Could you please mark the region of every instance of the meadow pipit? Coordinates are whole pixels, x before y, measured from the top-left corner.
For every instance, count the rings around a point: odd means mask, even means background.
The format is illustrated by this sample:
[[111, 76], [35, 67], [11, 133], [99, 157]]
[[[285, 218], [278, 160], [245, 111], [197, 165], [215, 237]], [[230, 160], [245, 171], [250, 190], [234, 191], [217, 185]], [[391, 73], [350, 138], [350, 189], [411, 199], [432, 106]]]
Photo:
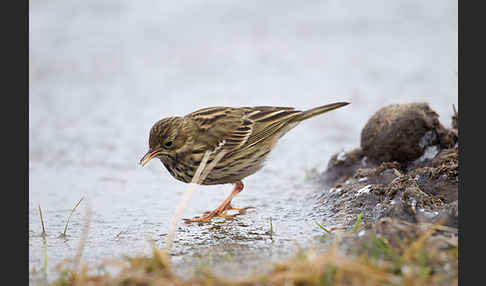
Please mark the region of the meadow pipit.
[[225, 154], [200, 184], [209, 185], [231, 183], [235, 185], [231, 194], [220, 206], [206, 215], [192, 219], [187, 221], [210, 221], [214, 216], [229, 217], [224, 214], [227, 210], [236, 209], [231, 206], [231, 201], [243, 188], [242, 179], [256, 172], [263, 167], [265, 159], [280, 137], [304, 120], [349, 104], [345, 102], [338, 102], [302, 111], [289, 107], [275, 107], [265, 106], [233, 108], [229, 107], [213, 107], [201, 109], [188, 114], [183, 117], [169, 117], [156, 122], [150, 130], [149, 143], [149, 150], [142, 158], [140, 162], [142, 166], [154, 158], [159, 158], [172, 176], [178, 180], [189, 183], [194, 175], [206, 151], [212, 151], [207, 163], [210, 164], [218, 152], [225, 152]]

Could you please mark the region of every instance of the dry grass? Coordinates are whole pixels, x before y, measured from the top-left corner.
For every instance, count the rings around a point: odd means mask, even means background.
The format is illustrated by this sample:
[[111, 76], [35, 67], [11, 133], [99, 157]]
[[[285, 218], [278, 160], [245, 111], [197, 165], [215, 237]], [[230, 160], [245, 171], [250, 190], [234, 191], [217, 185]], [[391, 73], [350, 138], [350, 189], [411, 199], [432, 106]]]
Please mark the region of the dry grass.
[[60, 236], [61, 237], [66, 237], [67, 235], [67, 231], [69, 223], [70, 220], [75, 211], [82, 201], [83, 201], [84, 197], [81, 197], [80, 201], [79, 199], [78, 201], [72, 209], [70, 214], [67, 219], [65, 226], [64, 231]]
[[[350, 231], [335, 236], [336, 242], [328, 251], [320, 252], [313, 250], [302, 251], [296, 254], [294, 258], [274, 265], [271, 271], [265, 274], [253, 275], [243, 279], [223, 279], [212, 274], [210, 270], [205, 269], [199, 270], [192, 278], [182, 278], [173, 273], [170, 256], [164, 251], [152, 246], [152, 255], [148, 257], [127, 257], [123, 260], [110, 263], [121, 270], [114, 275], [106, 274], [90, 274], [89, 268], [84, 264], [78, 272], [67, 269], [59, 269], [61, 277], [50, 285], [92, 285], [96, 286], [119, 285], [131, 285], [135, 286], [150, 285], [236, 285], [240, 286], [267, 285], [413, 285], [457, 285], [457, 244], [453, 242], [446, 250], [434, 241], [432, 235], [437, 232], [438, 226], [434, 225], [420, 234], [414, 241], [403, 240], [399, 246], [394, 246], [385, 238], [370, 231], [365, 231], [364, 226], [359, 228], [367, 234], [359, 236], [356, 232]], [[358, 251], [343, 251], [340, 245], [346, 236], [354, 238], [353, 248]]]

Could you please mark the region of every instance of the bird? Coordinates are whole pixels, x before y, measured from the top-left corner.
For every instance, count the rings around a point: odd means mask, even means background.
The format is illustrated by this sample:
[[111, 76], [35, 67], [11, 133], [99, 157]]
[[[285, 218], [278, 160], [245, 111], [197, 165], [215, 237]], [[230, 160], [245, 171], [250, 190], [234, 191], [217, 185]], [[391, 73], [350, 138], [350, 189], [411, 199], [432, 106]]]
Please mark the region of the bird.
[[158, 158], [173, 177], [178, 180], [186, 183], [190, 183], [206, 151], [210, 151], [207, 163], [211, 164], [218, 154], [224, 152], [224, 157], [220, 156], [212, 169], [199, 184], [204, 185], [226, 184], [230, 183], [234, 185], [232, 192], [217, 208], [201, 216], [186, 220], [186, 222], [209, 222], [215, 217], [230, 218], [225, 213], [229, 210], [242, 210], [231, 205], [233, 198], [243, 190], [244, 186], [242, 180], [255, 173], [263, 167], [265, 160], [279, 139], [289, 131], [303, 121], [310, 118], [347, 105], [349, 102], [337, 102], [302, 111], [289, 107], [264, 106], [244, 107], [229, 107], [219, 106], [200, 109], [183, 116], [166, 117], [154, 123], [150, 130], [149, 139], [149, 150], [141, 159], [139, 163], [144, 167], [151, 159]]

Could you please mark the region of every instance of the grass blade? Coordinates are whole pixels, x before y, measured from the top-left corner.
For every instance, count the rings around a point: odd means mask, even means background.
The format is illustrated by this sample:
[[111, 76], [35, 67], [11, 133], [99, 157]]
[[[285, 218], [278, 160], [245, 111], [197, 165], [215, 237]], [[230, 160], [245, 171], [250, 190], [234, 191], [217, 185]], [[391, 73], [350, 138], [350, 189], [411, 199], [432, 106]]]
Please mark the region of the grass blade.
[[83, 196], [76, 204], [73, 208], [67, 220], [62, 237], [65, 237], [66, 235], [67, 230], [70, 219], [73, 214], [84, 198]]
[[361, 222], [363, 214], [363, 212], [361, 212], [357, 218], [357, 219], [354, 225], [353, 226], [352, 230], [353, 232], [357, 230], [358, 227]]
[[46, 236], [45, 227], [43, 218], [42, 211], [39, 203], [38, 207], [40, 215], [41, 222], [42, 228], [42, 233], [41, 235], [44, 239]]
[[328, 230], [320, 224], [317, 222], [315, 222], [319, 227], [327, 233], [330, 233], [330, 231]]
[[270, 237], [273, 243], [273, 228], [272, 219], [270, 216]]

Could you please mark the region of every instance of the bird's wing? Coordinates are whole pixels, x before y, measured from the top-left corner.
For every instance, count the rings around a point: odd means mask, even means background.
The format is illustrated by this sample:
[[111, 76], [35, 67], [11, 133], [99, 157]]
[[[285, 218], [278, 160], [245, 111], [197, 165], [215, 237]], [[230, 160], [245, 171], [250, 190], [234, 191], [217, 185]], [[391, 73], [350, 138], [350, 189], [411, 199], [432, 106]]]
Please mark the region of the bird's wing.
[[197, 140], [212, 148], [213, 150], [222, 148], [230, 152], [234, 150], [239, 150], [248, 148], [274, 135], [284, 127], [287, 123], [302, 112], [290, 107], [280, 107], [259, 106], [255, 107], [244, 107], [240, 108], [220, 107], [214, 107], [202, 109], [189, 114], [192, 120], [197, 123], [200, 129]]
[[205, 145], [207, 149], [214, 150], [218, 150], [222, 148], [229, 151], [239, 148], [245, 144], [252, 132], [253, 126], [253, 121], [244, 118], [244, 112], [241, 108], [221, 107], [212, 107], [198, 110], [187, 115], [189, 117], [197, 124], [199, 128], [196, 139], [199, 144]]
[[250, 108], [245, 117], [253, 122], [253, 129], [251, 135], [250, 135], [242, 148], [248, 148], [260, 142], [272, 137], [278, 133], [293, 119], [302, 112], [291, 107], [282, 107], [260, 106]]

